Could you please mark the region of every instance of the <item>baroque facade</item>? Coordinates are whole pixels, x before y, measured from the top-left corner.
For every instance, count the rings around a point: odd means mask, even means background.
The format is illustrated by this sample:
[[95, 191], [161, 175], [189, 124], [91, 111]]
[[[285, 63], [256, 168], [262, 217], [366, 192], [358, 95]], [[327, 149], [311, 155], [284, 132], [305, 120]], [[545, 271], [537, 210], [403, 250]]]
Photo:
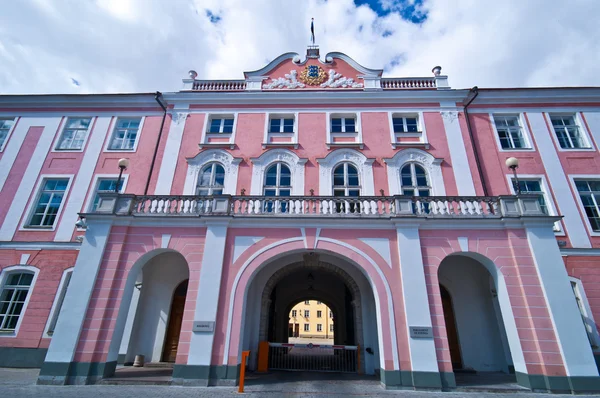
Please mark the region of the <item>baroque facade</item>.
[[[358, 371], [377, 376], [386, 388], [408, 387], [450, 389], [456, 386], [455, 371], [502, 372], [513, 376], [520, 385], [535, 390], [583, 392], [600, 389], [594, 353], [600, 343], [596, 322], [600, 317], [600, 97], [600, 88], [452, 89], [438, 66], [428, 78], [383, 78], [381, 70], [367, 69], [342, 53], [329, 53], [321, 60], [317, 46], [309, 46], [305, 60], [295, 53], [283, 54], [260, 70], [244, 73], [244, 80], [201, 81], [192, 70], [181, 91], [161, 94], [67, 95], [2, 95], [0, 103], [0, 366], [41, 367], [38, 384], [88, 384], [113, 375], [117, 366], [143, 354], [148, 362], [173, 362], [173, 382], [188, 385], [235, 384], [243, 350], [251, 350], [248, 368], [258, 368], [260, 342], [287, 343], [290, 308], [304, 300], [320, 300], [333, 311], [336, 343], [358, 350]], [[519, 160], [515, 173], [504, 164], [509, 157]]]

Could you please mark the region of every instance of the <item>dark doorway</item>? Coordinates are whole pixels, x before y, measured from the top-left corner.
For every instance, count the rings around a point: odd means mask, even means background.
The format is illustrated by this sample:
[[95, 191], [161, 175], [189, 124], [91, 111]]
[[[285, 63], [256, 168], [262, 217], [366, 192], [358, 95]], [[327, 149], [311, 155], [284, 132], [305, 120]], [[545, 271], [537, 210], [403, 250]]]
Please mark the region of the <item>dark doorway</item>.
[[455, 317], [452, 301], [450, 294], [444, 286], [440, 285], [440, 289], [444, 316], [451, 359], [453, 369], [462, 369], [462, 362]]
[[174, 292], [171, 306], [170, 313], [165, 340], [162, 356], [162, 362], [175, 362], [178, 346], [184, 310], [188, 285], [188, 280], [185, 280], [178, 285]]

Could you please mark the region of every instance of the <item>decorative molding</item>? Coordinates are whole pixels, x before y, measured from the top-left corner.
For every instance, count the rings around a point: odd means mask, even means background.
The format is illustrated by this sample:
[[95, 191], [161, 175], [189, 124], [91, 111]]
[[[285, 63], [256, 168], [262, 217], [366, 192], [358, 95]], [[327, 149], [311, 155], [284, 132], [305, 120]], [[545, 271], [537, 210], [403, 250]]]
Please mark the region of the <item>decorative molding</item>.
[[443, 119], [448, 122], [452, 123], [457, 120], [458, 120], [458, 112], [456, 111], [442, 111], [440, 112]]
[[401, 195], [402, 190], [401, 183], [401, 170], [404, 165], [408, 163], [417, 163], [423, 166], [427, 172], [429, 181], [433, 191], [432, 196], [445, 196], [446, 194], [443, 176], [441, 166], [443, 159], [437, 158], [425, 151], [415, 148], [407, 148], [396, 153], [394, 157], [384, 159], [388, 169], [388, 183], [390, 195]]
[[169, 113], [171, 116], [173, 122], [177, 125], [179, 125], [186, 120], [190, 113], [188, 112], [181, 112], [173, 111]]
[[357, 168], [359, 175], [359, 182], [361, 186], [361, 195], [366, 196], [371, 196], [375, 195], [374, 183], [372, 166], [375, 159], [368, 158], [363, 154], [355, 150], [347, 148], [341, 148], [331, 152], [324, 158], [318, 159], [320, 175], [319, 182], [319, 195], [324, 196], [332, 195], [333, 191], [333, 170], [339, 163], [346, 162], [354, 164]]
[[202, 168], [209, 163], [215, 162], [221, 164], [224, 168], [225, 172], [225, 176], [223, 194], [235, 194], [236, 190], [238, 171], [239, 165], [243, 158], [234, 158], [229, 152], [219, 149], [209, 149], [198, 153], [194, 158], [187, 158], [188, 167], [183, 195], [191, 195], [195, 194], [195, 190], [197, 183], [198, 176]]
[[328, 80], [320, 85], [321, 87], [340, 88], [362, 88], [364, 84], [354, 82], [354, 79], [345, 77], [331, 69], [329, 71], [329, 75]]
[[307, 159], [298, 157], [294, 152], [282, 148], [272, 149], [267, 151], [257, 158], [250, 158], [253, 165], [252, 172], [250, 195], [262, 195], [265, 170], [274, 163], [280, 162], [285, 164], [289, 167], [291, 174], [292, 195], [304, 195], [305, 164]]
[[305, 84], [298, 81], [298, 72], [295, 70], [291, 70], [289, 74], [285, 74], [284, 77], [280, 77], [276, 79], [272, 79], [270, 83], [263, 84], [263, 88], [266, 89], [289, 88], [287, 89], [304, 88]]

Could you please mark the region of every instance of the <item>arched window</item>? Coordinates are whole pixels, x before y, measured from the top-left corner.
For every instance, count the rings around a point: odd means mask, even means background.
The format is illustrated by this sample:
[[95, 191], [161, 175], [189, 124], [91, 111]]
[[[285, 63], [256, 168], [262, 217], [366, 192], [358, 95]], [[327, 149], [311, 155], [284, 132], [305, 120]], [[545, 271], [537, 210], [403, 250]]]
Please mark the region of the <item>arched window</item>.
[[290, 196], [291, 192], [291, 173], [289, 167], [282, 163], [275, 163], [268, 168], [265, 174], [264, 191], [264, 196]]
[[358, 170], [354, 165], [344, 162], [335, 167], [333, 174], [333, 192], [334, 196], [341, 196], [358, 197], [360, 194], [360, 184]]
[[19, 319], [23, 312], [28, 294], [34, 278], [35, 274], [31, 272], [22, 271], [9, 273], [5, 278], [0, 293], [0, 331], [15, 331], [18, 325]]
[[223, 166], [218, 163], [210, 163], [203, 168], [199, 174], [196, 191], [196, 195], [221, 195], [223, 191], [225, 176], [225, 171]]
[[408, 163], [401, 168], [401, 186], [403, 195], [412, 196], [417, 196], [426, 197], [430, 196], [431, 189], [426, 171], [421, 165], [413, 163]]

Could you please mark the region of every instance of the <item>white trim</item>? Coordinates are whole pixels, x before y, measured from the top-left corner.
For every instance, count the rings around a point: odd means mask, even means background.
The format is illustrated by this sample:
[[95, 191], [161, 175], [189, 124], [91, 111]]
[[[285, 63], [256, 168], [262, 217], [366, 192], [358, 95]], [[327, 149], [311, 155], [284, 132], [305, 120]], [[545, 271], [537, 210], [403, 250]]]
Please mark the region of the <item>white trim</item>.
[[[9, 130], [5, 139], [0, 145], [0, 153], [2, 153], [6, 147], [13, 132], [17, 124], [20, 119], [21, 118], [17, 116], [13, 116], [13, 124]], [[0, 119], [6, 120], [10, 119], [10, 117], [0, 117]], [[1, 190], [1, 185], [0, 188]]]
[[263, 190], [266, 170], [274, 163], [283, 163], [288, 166], [291, 172], [291, 195], [296, 196], [300, 196], [304, 195], [305, 177], [305, 165], [308, 159], [301, 158], [295, 153], [289, 150], [281, 148], [270, 149], [257, 158], [251, 158], [252, 168], [252, 175], [251, 180], [250, 195], [263, 195]]
[[[421, 144], [429, 144], [427, 137], [426, 128], [424, 120], [424, 115], [422, 111], [414, 112], [407, 112], [399, 110], [389, 111], [387, 112], [390, 131], [390, 137], [392, 146], [395, 148], [400, 145]], [[417, 121], [418, 132], [397, 133], [394, 131], [393, 120], [394, 116], [395, 117], [400, 117], [404, 118], [411, 117], [415, 117]], [[420, 139], [418, 141], [410, 142], [405, 143], [397, 142], [397, 134], [406, 137], [417, 137]]]
[[184, 185], [183, 195], [195, 195], [198, 178], [200, 172], [205, 165], [214, 162], [219, 163], [225, 168], [225, 177], [223, 190], [223, 194], [235, 195], [237, 190], [238, 172], [239, 165], [243, 158], [235, 158], [227, 151], [220, 149], [207, 149], [197, 154], [195, 157], [186, 159], [188, 164], [186, 178]]
[[[554, 196], [547, 181], [546, 176], [542, 174], [517, 174], [519, 181], [531, 181], [538, 180], [540, 183], [544, 198], [547, 205], [550, 213], [549, 215], [559, 215], [556, 208]], [[516, 194], [513, 183], [514, 175], [512, 174], [505, 174], [509, 188], [510, 192], [514, 195]], [[565, 235], [561, 221], [557, 221], [554, 226], [559, 228], [553, 232], [558, 236], [565, 236]]]
[[[106, 141], [103, 153], [136, 153], [137, 149], [143, 129], [146, 116], [125, 116], [121, 115], [119, 116], [115, 116], [110, 125], [109, 135]], [[133, 149], [109, 149], [113, 139], [117, 125], [119, 119], [134, 119], [138, 117], [140, 118], [140, 122], [134, 143]]]
[[427, 172], [430, 185], [432, 189], [432, 196], [446, 196], [446, 192], [441, 165], [443, 159], [434, 158], [430, 153], [416, 148], [409, 148], [398, 151], [392, 158], [385, 158], [383, 159], [386, 164], [388, 181], [389, 196], [398, 195], [402, 195], [401, 176], [401, 171], [403, 166], [408, 163], [414, 163], [423, 166]]
[[[506, 111], [502, 112], [488, 113], [497, 146], [498, 152], [531, 152], [535, 151], [535, 147], [527, 124], [527, 121], [523, 112], [510, 112]], [[495, 122], [494, 115], [501, 116], [517, 116], [520, 126], [525, 145], [525, 147], [521, 148], [512, 148], [504, 149], [501, 144], [499, 136]]]
[[588, 337], [589, 335], [593, 341], [591, 342], [594, 347], [598, 348], [600, 345], [600, 337], [596, 323], [584, 289], [582, 281], [580, 279], [570, 276], [569, 277], [570, 281], [576, 283], [576, 293], [584, 308], [584, 312], [582, 315], [588, 318], [589, 322], [585, 323], [591, 327], [591, 333], [588, 333]]
[[[61, 215], [69, 198], [70, 189], [73, 182], [74, 176], [73, 174], [41, 174], [38, 178], [35, 189], [33, 190], [34, 196], [29, 196], [29, 202], [21, 220], [19, 231], [52, 231], [56, 230], [61, 220]], [[55, 218], [55, 221], [51, 227], [41, 227], [29, 226], [29, 222], [33, 215], [32, 211], [38, 202], [41, 191], [42, 185], [47, 179], [68, 179], [67, 187], [65, 189], [63, 197]]]
[[[263, 146], [274, 145], [284, 145], [297, 146], [298, 142], [298, 126], [299, 112], [275, 112], [267, 111], [265, 119], [265, 128], [263, 138]], [[282, 132], [276, 133], [271, 133], [270, 130], [270, 123], [271, 119], [282, 119], [289, 118], [293, 118], [293, 133], [286, 133]], [[271, 134], [275, 137], [280, 136], [286, 134], [292, 134], [292, 139], [289, 144], [285, 143], [271, 143], [270, 140]], [[283, 127], [281, 125], [281, 130]]]
[[452, 166], [452, 170], [454, 174], [458, 196], [476, 196], [476, 192], [464, 140], [462, 134], [462, 130], [458, 118], [458, 112], [445, 110], [440, 111], [442, 118]]
[[100, 117], [96, 119], [94, 127], [87, 136], [91, 135], [88, 146], [85, 152], [73, 184], [73, 192], [69, 197], [64, 212], [64, 216], [60, 221], [54, 240], [57, 241], [70, 241], [73, 235], [74, 225], [77, 221], [78, 217], [78, 212], [82, 210], [82, 206], [85, 200], [101, 150], [102, 145], [109, 130], [111, 118], [107, 117]]
[[[354, 110], [344, 109], [336, 112], [328, 111], [326, 112], [326, 143], [328, 147], [333, 146], [341, 146], [350, 144], [359, 145], [364, 145], [362, 129], [362, 112], [358, 110]], [[344, 132], [333, 133], [334, 135], [342, 137], [353, 137], [355, 138], [354, 142], [342, 143], [336, 143], [332, 141], [331, 120], [333, 118], [353, 118], [355, 121], [355, 133], [342, 131]], [[345, 129], [345, 123], [344, 125], [344, 131]]]
[[[204, 146], [216, 145], [227, 146], [233, 146], [235, 142], [239, 114], [238, 110], [232, 111], [214, 111], [205, 111], [205, 115], [201, 137], [199, 144], [201, 149]], [[210, 123], [213, 118], [229, 118], [233, 116], [233, 125], [231, 133], [207, 133], [210, 127]], [[209, 143], [208, 138], [212, 136], [217, 137], [225, 137], [229, 139], [229, 142], [217, 143]], [[262, 113], [265, 113], [264, 109]]]
[[588, 175], [582, 174], [568, 174], [567, 177], [574, 194], [576, 195], [575, 201], [580, 212], [580, 217], [587, 231], [590, 236], [600, 236], [600, 231], [594, 231], [592, 228], [588, 218], [585, 211], [579, 192], [576, 187], [575, 180], [596, 180], [600, 181], [600, 174], [592, 174]]
[[36, 251], [43, 250], [76, 250], [78, 251], [81, 244], [80, 242], [0, 242], [0, 249], [30, 250]]
[[15, 338], [17, 337], [31, 297], [33, 293], [33, 290], [37, 280], [38, 275], [40, 270], [36, 267], [31, 265], [14, 265], [3, 268], [0, 272], [0, 295], [2, 291], [3, 291], [7, 276], [13, 273], [21, 273], [18, 271], [26, 271], [34, 273], [31, 284], [29, 286], [28, 293], [15, 328], [13, 333], [0, 333], [0, 338]]
[[[91, 212], [91, 207], [93, 203], [94, 198], [97, 192], [98, 186], [101, 179], [105, 180], [112, 179], [118, 180], [118, 174], [95, 174], [93, 177], [93, 183], [89, 187], [87, 192], [87, 198], [81, 210], [83, 213]], [[128, 182], [129, 174], [122, 174], [122, 188], [119, 193], [126, 193], [126, 187]]]
[[574, 200], [565, 171], [562, 166], [560, 159], [553, 143], [553, 137], [554, 131], [550, 132], [544, 114], [539, 113], [530, 113], [527, 115], [531, 128], [531, 132], [534, 138], [553, 194], [555, 198], [558, 212], [564, 216], [563, 222], [566, 232], [573, 247], [582, 248], [590, 248], [591, 244], [584, 222], [579, 211], [573, 204]]
[[[60, 133], [56, 137], [52, 144], [50, 152], [53, 153], [71, 153], [84, 152], [86, 149], [86, 145], [90, 135], [95, 126], [96, 121], [98, 120], [98, 116], [91, 116], [65, 116]], [[80, 119], [84, 119], [89, 118], [90, 122], [83, 141], [82, 145], [80, 149], [57, 149], [66, 128], [67, 122], [69, 118]]]
[[353, 149], [345, 148], [342, 148], [331, 151], [325, 158], [316, 159], [319, 165], [319, 196], [331, 196], [333, 193], [333, 171], [338, 164], [345, 162], [351, 163], [357, 168], [359, 175], [359, 182], [361, 189], [360, 196], [375, 196], [375, 190], [372, 166], [375, 159], [368, 158], [362, 153]]
[[185, 127], [189, 113], [187, 108], [185, 109], [173, 109], [171, 113], [171, 121], [161, 162], [154, 193], [156, 195], [170, 195], [176, 169], [180, 159], [179, 155]]
[[[75, 267], [71, 267], [64, 270], [61, 277], [53, 302], [46, 324], [44, 328], [43, 337], [46, 338], [50, 338], [53, 336], [48, 334], [49, 327], [52, 322], [54, 317], [57, 310], [58, 303], [62, 294], [63, 298], [63, 304], [64, 302], [64, 297], [66, 294], [65, 284], [68, 274], [73, 272], [74, 268]], [[60, 314], [60, 311], [56, 316], [57, 318]], [[63, 289], [65, 289], [64, 294]]]
[[[581, 112], [577, 111], [571, 112], [566, 112], [551, 111], [543, 113], [543, 114], [556, 148], [557, 152], [585, 152], [596, 151], [595, 146], [586, 127], [581, 117]], [[581, 134], [583, 139], [588, 146], [589, 147], [575, 148], [561, 148], [558, 138], [551, 120], [551, 115], [562, 116], [572, 116]]]

